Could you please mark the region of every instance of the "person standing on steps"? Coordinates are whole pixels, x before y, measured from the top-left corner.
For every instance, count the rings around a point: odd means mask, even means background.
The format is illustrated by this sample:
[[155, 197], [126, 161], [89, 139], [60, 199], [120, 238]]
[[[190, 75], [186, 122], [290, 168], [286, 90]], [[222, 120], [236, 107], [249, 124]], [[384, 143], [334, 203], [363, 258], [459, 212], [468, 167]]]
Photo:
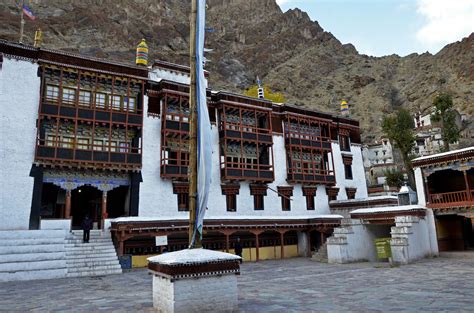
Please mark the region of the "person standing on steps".
[[86, 215], [82, 223], [83, 235], [83, 243], [87, 243], [89, 242], [90, 234], [90, 230], [92, 229], [93, 223], [92, 219], [90, 219], [89, 215]]
[[236, 255], [240, 257], [241, 257], [240, 262], [241, 264], [242, 262], [242, 253], [243, 249], [240, 241], [240, 236], [239, 238], [238, 236], [237, 241], [234, 246], [234, 250]]

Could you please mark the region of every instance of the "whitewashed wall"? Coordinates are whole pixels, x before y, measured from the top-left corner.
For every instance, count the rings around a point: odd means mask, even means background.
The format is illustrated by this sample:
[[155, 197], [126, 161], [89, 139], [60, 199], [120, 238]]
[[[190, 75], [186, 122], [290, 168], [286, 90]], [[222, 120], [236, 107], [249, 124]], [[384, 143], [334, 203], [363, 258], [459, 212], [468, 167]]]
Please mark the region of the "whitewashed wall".
[[421, 205], [425, 206], [426, 204], [426, 200], [424, 187], [422, 171], [421, 168], [415, 168], [414, 171], [416, 187], [417, 192], [418, 204]]
[[0, 191], [0, 230], [28, 229], [34, 180], [29, 175], [34, 158], [36, 130], [36, 123], [40, 92], [40, 80], [37, 76], [38, 65], [27, 61], [20, 61], [4, 57], [3, 64], [0, 70], [0, 176], [2, 180]]
[[345, 175], [344, 166], [340, 149], [339, 143], [334, 141], [332, 143], [332, 150], [334, 161], [334, 165], [336, 177], [336, 187], [340, 188], [337, 200], [347, 200], [347, 195], [345, 189], [346, 187], [353, 188], [357, 188], [355, 197], [356, 199], [368, 197], [367, 188], [365, 177], [361, 147], [361, 145], [351, 144], [351, 151], [346, 153], [352, 155], [352, 173], [353, 179], [345, 179]]
[[[292, 217], [302, 216], [306, 217], [326, 214], [330, 214], [327, 195], [323, 185], [318, 186], [316, 200], [315, 198], [316, 210], [306, 210], [306, 200], [303, 194], [301, 185], [295, 185], [291, 205], [291, 211], [283, 211], [281, 207], [281, 199], [276, 192], [269, 190], [264, 198], [264, 210], [254, 210], [253, 197], [250, 193], [250, 187], [248, 182], [241, 182], [239, 193], [237, 197], [237, 212], [228, 212], [226, 208], [226, 200], [224, 194], [222, 196], [218, 146], [219, 148], [219, 138], [217, 126], [212, 126], [213, 150], [212, 186], [210, 192], [206, 218], [231, 218], [287, 216]], [[188, 212], [178, 212], [177, 195], [173, 194], [172, 181], [160, 179], [160, 145], [161, 119], [156, 117], [150, 117], [144, 116], [143, 158], [142, 173], [143, 181], [140, 188], [139, 217], [154, 217], [163, 219], [184, 218], [188, 216]], [[274, 159], [275, 181], [268, 186], [276, 191], [278, 186], [288, 186], [286, 179], [286, 156], [283, 136], [274, 136]], [[148, 103], [145, 99], [145, 113], [147, 110]]]

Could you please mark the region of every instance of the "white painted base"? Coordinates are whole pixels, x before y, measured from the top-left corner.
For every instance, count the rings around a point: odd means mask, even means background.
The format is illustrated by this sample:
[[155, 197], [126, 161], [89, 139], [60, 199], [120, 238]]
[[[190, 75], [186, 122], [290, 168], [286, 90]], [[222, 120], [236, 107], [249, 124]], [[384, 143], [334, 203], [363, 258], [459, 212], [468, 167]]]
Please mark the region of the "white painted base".
[[238, 291], [236, 274], [228, 275], [183, 279], [172, 281], [161, 276], [154, 275], [153, 280], [153, 304], [156, 311], [165, 313], [218, 312], [238, 312]]

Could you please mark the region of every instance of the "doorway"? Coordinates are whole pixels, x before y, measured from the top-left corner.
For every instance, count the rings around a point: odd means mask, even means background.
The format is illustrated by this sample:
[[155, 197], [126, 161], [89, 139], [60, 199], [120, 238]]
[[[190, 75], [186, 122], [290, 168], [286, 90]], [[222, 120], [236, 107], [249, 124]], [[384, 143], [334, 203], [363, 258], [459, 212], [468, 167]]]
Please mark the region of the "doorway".
[[71, 205], [72, 225], [73, 229], [80, 229], [82, 221], [87, 214], [94, 222], [98, 222], [100, 217], [101, 204], [102, 200], [102, 192], [96, 188], [91, 186], [82, 186], [72, 191], [71, 198]]

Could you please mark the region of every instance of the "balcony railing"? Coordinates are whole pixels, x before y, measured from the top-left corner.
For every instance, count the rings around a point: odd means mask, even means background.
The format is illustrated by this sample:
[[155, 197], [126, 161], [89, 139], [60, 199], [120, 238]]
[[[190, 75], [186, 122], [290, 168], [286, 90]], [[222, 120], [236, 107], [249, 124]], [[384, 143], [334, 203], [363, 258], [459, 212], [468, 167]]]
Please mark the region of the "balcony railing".
[[430, 194], [428, 200], [428, 207], [433, 208], [445, 208], [457, 206], [469, 206], [474, 205], [474, 190], [463, 190], [465, 191], [460, 191], [444, 193]]

